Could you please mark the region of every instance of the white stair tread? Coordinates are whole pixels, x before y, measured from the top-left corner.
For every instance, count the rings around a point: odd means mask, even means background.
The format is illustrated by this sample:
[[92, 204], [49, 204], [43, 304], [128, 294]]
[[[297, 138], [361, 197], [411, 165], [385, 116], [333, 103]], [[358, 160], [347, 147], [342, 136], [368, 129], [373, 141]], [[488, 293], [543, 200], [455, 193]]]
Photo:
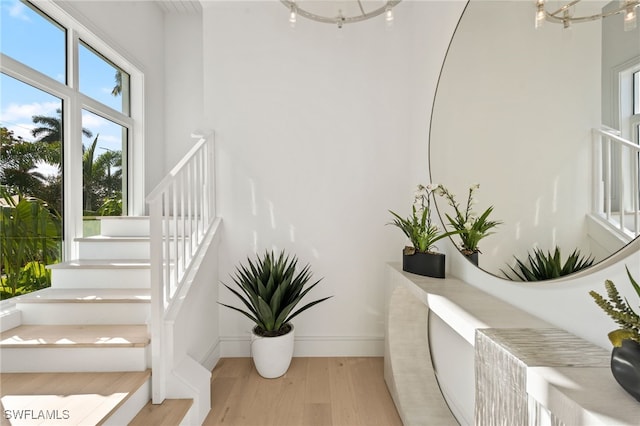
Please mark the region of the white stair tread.
[[77, 259], [46, 266], [49, 269], [70, 269], [74, 268], [85, 269], [150, 269], [150, 261], [146, 259]]
[[133, 303], [150, 303], [150, 289], [141, 288], [141, 289], [116, 289], [64, 288], [48, 288], [11, 299], [18, 304], [23, 303], [89, 303], [93, 302], [100, 303], [120, 303], [124, 302]]
[[[45, 424], [73, 424], [94, 425], [101, 424], [114, 413], [139, 389], [150, 379], [150, 370], [139, 372], [58, 373], [0, 373], [2, 403], [4, 411], [9, 413], [32, 410], [34, 418], [44, 410], [56, 414], [59, 419], [50, 419]], [[43, 418], [21, 420], [20, 425], [34, 425], [43, 424]]]
[[49, 347], [145, 347], [149, 342], [147, 325], [134, 325], [21, 325], [0, 334], [0, 348]]

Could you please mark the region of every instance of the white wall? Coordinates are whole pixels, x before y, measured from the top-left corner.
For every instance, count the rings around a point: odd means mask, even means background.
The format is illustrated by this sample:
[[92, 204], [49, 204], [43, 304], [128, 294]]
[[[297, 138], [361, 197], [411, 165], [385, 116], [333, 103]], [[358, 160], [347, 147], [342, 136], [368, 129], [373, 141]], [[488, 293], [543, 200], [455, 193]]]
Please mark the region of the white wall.
[[[398, 260], [405, 241], [399, 230], [384, 225], [390, 220], [389, 209], [409, 214], [414, 186], [427, 180], [427, 142], [430, 108], [441, 61], [463, 4], [459, 2], [404, 2], [397, 7], [394, 26], [388, 31], [382, 18], [339, 28], [300, 19], [294, 30], [290, 28], [286, 9], [278, 2], [205, 2], [203, 11], [204, 87], [205, 123], [217, 132], [219, 210], [225, 221], [220, 263], [221, 279], [226, 282], [235, 265], [256, 251], [262, 252], [273, 247], [297, 254], [303, 263], [310, 262], [316, 277], [324, 280], [309, 296], [317, 298], [329, 295], [335, 296], [295, 319], [297, 338], [296, 355], [382, 354], [384, 263], [389, 260]], [[235, 312], [221, 309], [222, 356], [247, 354], [249, 321]], [[222, 301], [237, 304], [225, 288], [220, 290]]]
[[145, 85], [144, 89], [145, 151], [145, 189], [148, 194], [165, 174], [164, 161], [164, 99], [165, 74], [164, 67], [164, 17], [159, 7], [151, 1], [116, 1], [92, 0], [90, 1], [77, 1], [61, 2], [62, 6], [71, 10], [72, 15], [113, 48], [120, 53], [144, 73]]
[[164, 59], [165, 85], [165, 93], [164, 104], [166, 120], [164, 121], [166, 170], [171, 170], [197, 140], [189, 138], [194, 131], [202, 130], [203, 100], [203, 71], [202, 18], [201, 14], [169, 13], [165, 15], [165, 55]]

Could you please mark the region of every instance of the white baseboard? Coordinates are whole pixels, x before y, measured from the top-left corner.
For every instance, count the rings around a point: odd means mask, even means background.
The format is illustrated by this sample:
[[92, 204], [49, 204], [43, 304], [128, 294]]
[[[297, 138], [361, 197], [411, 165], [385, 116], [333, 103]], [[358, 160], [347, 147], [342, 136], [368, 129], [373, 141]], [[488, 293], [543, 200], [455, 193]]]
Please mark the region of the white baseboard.
[[[300, 336], [295, 339], [294, 357], [382, 357], [384, 354], [384, 336]], [[250, 338], [242, 336], [224, 336], [220, 338], [220, 357], [250, 357]]]
[[221, 356], [221, 345], [220, 339], [217, 339], [211, 346], [201, 362], [202, 365], [210, 371], [216, 366]]

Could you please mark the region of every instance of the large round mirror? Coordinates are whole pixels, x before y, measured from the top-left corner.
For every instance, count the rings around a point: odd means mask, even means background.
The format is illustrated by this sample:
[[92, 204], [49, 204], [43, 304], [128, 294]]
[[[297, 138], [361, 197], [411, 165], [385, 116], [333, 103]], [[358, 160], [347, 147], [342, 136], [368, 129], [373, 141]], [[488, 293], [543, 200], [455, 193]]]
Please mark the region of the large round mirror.
[[[524, 260], [536, 249], [553, 252], [557, 246], [563, 259], [577, 249], [583, 256], [594, 256], [595, 264], [622, 248], [638, 236], [638, 153], [631, 145], [637, 144], [640, 125], [640, 30], [624, 31], [623, 15], [616, 15], [597, 21], [573, 24], [569, 29], [547, 21], [542, 28], [534, 29], [535, 2], [471, 0], [467, 5], [451, 43], [441, 74], [434, 103], [430, 135], [430, 166], [432, 182], [446, 185], [464, 209], [470, 185], [479, 184], [473, 209], [479, 213], [490, 206], [495, 207], [490, 218], [502, 221], [493, 234], [481, 240], [479, 267], [502, 278], [517, 259]], [[589, 2], [585, 7], [601, 9], [620, 5], [615, 2]], [[436, 201], [440, 215], [453, 213], [451, 207], [441, 198]], [[601, 133], [604, 125], [615, 130]], [[547, 7], [552, 10], [554, 1], [547, 1]], [[618, 140], [630, 140], [633, 144], [625, 144]]]

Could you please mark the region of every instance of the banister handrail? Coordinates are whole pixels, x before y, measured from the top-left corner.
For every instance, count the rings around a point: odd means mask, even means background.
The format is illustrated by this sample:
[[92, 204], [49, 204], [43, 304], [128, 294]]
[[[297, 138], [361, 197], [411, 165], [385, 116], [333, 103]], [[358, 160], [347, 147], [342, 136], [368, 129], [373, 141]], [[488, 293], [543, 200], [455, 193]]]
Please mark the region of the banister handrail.
[[171, 332], [166, 317], [174, 302], [174, 296], [180, 292], [190, 271], [195, 258], [216, 217], [215, 204], [214, 160], [214, 135], [212, 133], [201, 137], [189, 151], [149, 194], [146, 198], [149, 208], [150, 225], [151, 301], [151, 318], [150, 323], [151, 337], [152, 391], [152, 403], [159, 404], [166, 398], [166, 380], [173, 362], [172, 357], [172, 349], [168, 343], [171, 339]]
[[213, 137], [213, 132], [206, 135], [191, 135], [200, 138], [196, 143], [174, 167], [167, 174], [146, 197], [145, 199], [147, 203], [153, 202], [159, 195], [165, 189], [169, 186], [173, 179], [185, 166], [188, 162], [203, 145], [206, 144], [208, 139]]
[[622, 146], [628, 147], [632, 150], [640, 152], [640, 145], [634, 143], [624, 138], [613, 132], [602, 129], [593, 129], [593, 132], [600, 135], [605, 136], [609, 139], [618, 143]]
[[[594, 216], [599, 217], [622, 238], [629, 241], [640, 235], [640, 190], [639, 186], [640, 164], [640, 145], [621, 137], [616, 129], [592, 129], [593, 141], [593, 157], [592, 212]], [[626, 225], [627, 218], [632, 217], [632, 224]]]

